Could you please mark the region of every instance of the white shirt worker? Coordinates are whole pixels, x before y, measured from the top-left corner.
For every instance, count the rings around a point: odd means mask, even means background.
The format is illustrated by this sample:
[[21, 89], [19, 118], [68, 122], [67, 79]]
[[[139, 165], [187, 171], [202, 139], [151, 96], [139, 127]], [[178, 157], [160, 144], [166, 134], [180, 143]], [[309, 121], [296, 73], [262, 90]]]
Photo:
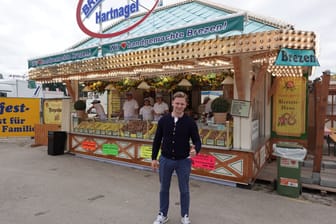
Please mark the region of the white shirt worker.
[[149, 105], [145, 105], [140, 109], [139, 114], [140, 115], [142, 116], [142, 120], [152, 121], [153, 119], [153, 107]]
[[128, 120], [137, 119], [138, 117], [137, 111], [139, 107], [139, 106], [136, 100], [135, 99], [125, 100], [123, 107], [124, 116], [124, 120]]
[[156, 102], [153, 107], [154, 113], [154, 120], [157, 121], [164, 115], [164, 113], [168, 112], [169, 110], [168, 104], [162, 101], [158, 102]]

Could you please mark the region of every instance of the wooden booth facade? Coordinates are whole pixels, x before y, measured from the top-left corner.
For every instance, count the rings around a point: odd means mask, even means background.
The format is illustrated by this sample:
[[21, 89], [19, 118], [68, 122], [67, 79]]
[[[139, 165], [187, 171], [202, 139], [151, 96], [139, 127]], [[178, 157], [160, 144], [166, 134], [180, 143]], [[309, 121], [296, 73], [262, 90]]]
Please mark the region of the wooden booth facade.
[[[106, 39], [102, 42], [97, 38], [88, 38], [62, 54], [62, 56], [84, 50], [95, 55], [67, 61], [48, 63], [46, 58], [34, 59], [30, 61], [29, 78], [40, 82], [65, 82], [74, 102], [79, 98], [78, 83], [82, 82], [92, 87], [92, 83], [104, 83], [104, 87], [110, 84], [115, 88], [108, 90], [110, 111], [116, 99], [121, 101], [123, 93], [131, 89], [138, 93], [137, 85], [143, 81], [155, 85], [155, 91], [161, 91], [169, 97], [175, 86], [166, 86], [169, 80], [176, 83], [183, 79], [189, 80], [193, 84], [188, 90], [192, 97], [191, 105], [194, 110], [201, 102], [200, 92], [204, 90], [218, 90], [223, 92], [231, 101], [233, 119], [222, 124], [205, 124], [197, 120], [203, 143], [201, 154], [193, 162], [192, 174], [196, 177], [233, 184], [248, 185], [252, 183], [271, 155], [273, 142], [286, 139], [286, 133], [275, 131], [277, 123], [273, 114], [278, 85], [289, 78], [297, 79], [301, 84], [300, 91], [306, 91], [305, 84], [311, 70], [301, 66], [282, 66], [273, 64], [282, 48], [301, 50], [314, 50], [316, 46], [316, 38], [313, 32], [295, 30], [293, 26], [231, 8], [195, 0], [191, 0], [157, 8], [149, 18], [133, 31], [114, 39]], [[77, 155], [114, 162], [123, 165], [149, 169], [152, 139], [156, 124], [142, 121], [132, 121], [134, 124], [116, 119], [112, 116], [115, 111], [109, 112], [109, 121], [92, 121], [79, 122], [76, 118], [68, 131], [70, 151]], [[157, 42], [140, 47], [135, 47], [135, 43], [142, 43], [135, 38], [155, 40], [161, 36], [182, 35], [181, 40]], [[290, 140], [297, 139], [304, 144], [306, 143], [306, 129], [304, 120], [300, 122], [299, 134], [291, 135]], [[143, 15], [140, 13], [129, 18], [130, 21], [120, 21], [104, 31], [104, 33], [112, 32]], [[233, 79], [230, 87], [217, 84], [229, 77]], [[126, 126], [141, 125], [135, 122], [142, 122], [142, 130], [127, 130]], [[215, 82], [202, 82], [210, 77], [214, 77]], [[306, 104], [300, 104], [300, 108], [306, 113]], [[162, 79], [160, 85], [151, 80]], [[231, 94], [226, 94], [229, 87], [233, 90]], [[96, 47], [98, 54], [93, 53]], [[204, 80], [196, 83], [195, 80]], [[172, 27], [177, 27], [175, 31]]]

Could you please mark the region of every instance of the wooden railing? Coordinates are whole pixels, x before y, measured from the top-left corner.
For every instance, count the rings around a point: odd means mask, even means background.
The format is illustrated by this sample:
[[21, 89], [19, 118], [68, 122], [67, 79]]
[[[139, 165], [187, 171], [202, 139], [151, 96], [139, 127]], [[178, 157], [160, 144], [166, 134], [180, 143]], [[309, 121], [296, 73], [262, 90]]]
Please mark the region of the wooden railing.
[[61, 126], [57, 124], [35, 124], [35, 134], [34, 138], [35, 140], [35, 144], [31, 146], [39, 146], [44, 145], [44, 146], [48, 145], [48, 131], [59, 131], [61, 128]]

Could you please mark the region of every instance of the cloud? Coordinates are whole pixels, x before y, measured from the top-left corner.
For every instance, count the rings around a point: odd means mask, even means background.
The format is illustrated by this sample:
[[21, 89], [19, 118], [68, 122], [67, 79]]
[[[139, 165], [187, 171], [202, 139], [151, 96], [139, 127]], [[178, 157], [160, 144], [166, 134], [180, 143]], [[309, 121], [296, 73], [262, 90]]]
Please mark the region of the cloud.
[[[0, 73], [16, 73], [21, 74], [27, 72], [27, 60], [31, 58], [41, 57], [52, 54], [59, 53], [88, 37], [78, 28], [75, 17], [76, 9], [78, 1], [60, 0], [56, 1], [36, 0], [33, 1], [21, 0], [14, 1], [10, 0], [1, 0], [0, 35], [1, 40], [0, 45], [1, 52], [0, 59]], [[255, 14], [276, 19], [294, 25], [296, 30], [313, 31], [319, 36], [320, 44], [320, 54], [319, 59], [321, 66], [317, 71], [329, 69], [336, 72], [336, 64], [333, 58], [336, 53], [336, 45], [333, 40], [336, 35], [333, 27], [336, 22], [336, 13], [334, 13], [334, 0], [307, 0], [299, 3], [292, 0], [284, 0], [280, 1], [270, 0], [209, 0], [215, 3], [249, 11]], [[164, 5], [177, 2], [177, 0], [164, 0]], [[142, 2], [151, 0], [141, 0]]]
[[84, 38], [84, 36], [79, 30], [75, 21], [75, 11], [77, 2], [65, 0], [51, 1], [37, 0], [33, 1], [19, 0], [17, 1], [3, 0], [1, 5], [0, 28], [1, 31], [0, 36], [1, 40], [0, 47], [1, 51], [0, 62], [0, 73], [17, 73], [19, 74], [26, 73], [28, 69], [27, 62], [29, 58], [41, 56], [63, 51], [75, 43]]

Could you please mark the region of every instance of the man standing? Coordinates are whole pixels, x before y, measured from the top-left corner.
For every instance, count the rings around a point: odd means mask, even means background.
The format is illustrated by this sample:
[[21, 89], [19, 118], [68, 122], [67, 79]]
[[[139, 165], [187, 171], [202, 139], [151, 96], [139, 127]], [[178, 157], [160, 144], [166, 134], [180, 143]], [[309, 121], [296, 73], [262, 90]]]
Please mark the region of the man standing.
[[123, 105], [123, 112], [124, 120], [133, 120], [138, 118], [138, 112], [139, 106], [137, 101], [133, 98], [133, 94], [131, 92], [127, 92], [126, 95], [127, 98]]
[[[152, 152], [152, 161], [151, 166], [155, 172], [159, 166], [160, 190], [160, 209], [157, 217], [153, 224], [160, 224], [168, 222], [169, 196], [170, 185], [173, 172], [176, 172], [178, 180], [180, 194], [181, 216], [182, 216], [181, 223], [184, 224], [190, 224], [191, 222], [189, 218], [190, 194], [189, 189], [189, 179], [191, 171], [191, 158], [197, 155], [201, 148], [201, 142], [196, 123], [192, 118], [184, 114], [184, 111], [187, 106], [187, 95], [182, 92], [176, 92], [173, 96], [172, 107], [173, 105], [173, 110], [171, 114], [167, 114], [159, 120], [157, 129], [153, 143]], [[160, 149], [161, 147], [161, 155], [158, 163], [157, 158]], [[190, 145], [190, 138], [192, 141], [193, 145]]]

